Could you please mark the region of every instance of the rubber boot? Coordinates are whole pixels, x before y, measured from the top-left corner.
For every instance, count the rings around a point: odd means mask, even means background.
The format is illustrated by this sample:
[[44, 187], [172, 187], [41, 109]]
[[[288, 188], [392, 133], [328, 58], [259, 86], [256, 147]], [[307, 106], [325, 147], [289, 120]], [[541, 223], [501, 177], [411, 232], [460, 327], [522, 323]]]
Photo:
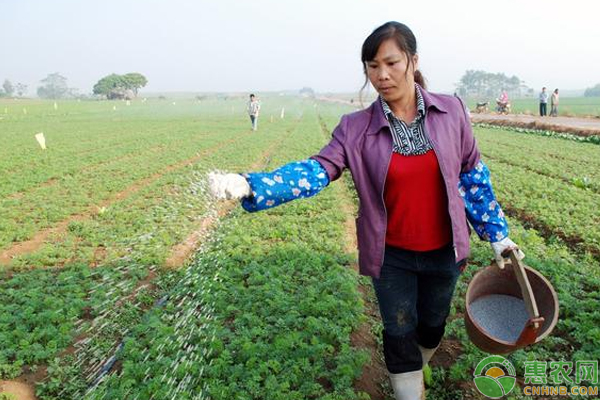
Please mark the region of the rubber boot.
[[420, 345], [419, 344], [419, 348], [422, 356], [422, 360], [423, 366], [428, 365], [428, 364], [436, 350], [438, 349], [439, 345], [432, 349], [425, 348]]
[[394, 392], [395, 400], [425, 400], [425, 395], [423, 378], [423, 374], [422, 370], [414, 371], [396, 374], [389, 374], [392, 388]]

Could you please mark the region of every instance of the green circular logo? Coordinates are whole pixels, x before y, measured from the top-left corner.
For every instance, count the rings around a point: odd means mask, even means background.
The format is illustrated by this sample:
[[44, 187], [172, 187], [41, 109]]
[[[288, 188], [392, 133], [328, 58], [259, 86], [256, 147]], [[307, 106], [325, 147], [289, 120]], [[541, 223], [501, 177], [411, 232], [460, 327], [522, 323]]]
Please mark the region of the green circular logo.
[[515, 371], [514, 367], [508, 360], [501, 356], [493, 355], [481, 360], [475, 369], [473, 374], [474, 378], [474, 382], [478, 390], [485, 396], [494, 399], [498, 399], [510, 393], [514, 387], [516, 382]]

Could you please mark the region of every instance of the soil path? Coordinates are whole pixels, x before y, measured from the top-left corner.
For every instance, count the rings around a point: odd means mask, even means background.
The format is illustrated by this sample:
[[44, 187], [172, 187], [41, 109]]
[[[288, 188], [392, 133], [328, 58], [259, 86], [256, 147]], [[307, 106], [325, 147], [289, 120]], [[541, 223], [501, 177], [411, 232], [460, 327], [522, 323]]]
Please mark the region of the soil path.
[[482, 114], [471, 113], [471, 119], [473, 123], [487, 123], [497, 125], [514, 126], [535, 129], [542, 129], [575, 134], [585, 136], [600, 134], [600, 118], [560, 117], [544, 117], [520, 114], [501, 115], [490, 113], [480, 113]]
[[17, 400], [36, 400], [34, 391], [33, 386], [27, 383], [16, 381], [0, 381], [0, 395], [8, 395]]

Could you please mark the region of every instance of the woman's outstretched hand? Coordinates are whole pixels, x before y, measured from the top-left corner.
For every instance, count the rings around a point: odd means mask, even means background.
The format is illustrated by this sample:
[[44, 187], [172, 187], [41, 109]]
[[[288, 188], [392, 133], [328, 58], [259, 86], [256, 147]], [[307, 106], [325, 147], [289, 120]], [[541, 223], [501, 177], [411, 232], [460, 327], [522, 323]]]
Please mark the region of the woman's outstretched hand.
[[504, 269], [505, 260], [506, 252], [512, 250], [516, 250], [518, 260], [521, 260], [526, 256], [510, 238], [505, 238], [498, 242], [491, 243], [495, 258], [495, 263], [500, 269]]
[[247, 181], [242, 175], [230, 173], [226, 174], [213, 172], [208, 173], [209, 186], [211, 194], [218, 199], [240, 199], [251, 195], [251, 188]]

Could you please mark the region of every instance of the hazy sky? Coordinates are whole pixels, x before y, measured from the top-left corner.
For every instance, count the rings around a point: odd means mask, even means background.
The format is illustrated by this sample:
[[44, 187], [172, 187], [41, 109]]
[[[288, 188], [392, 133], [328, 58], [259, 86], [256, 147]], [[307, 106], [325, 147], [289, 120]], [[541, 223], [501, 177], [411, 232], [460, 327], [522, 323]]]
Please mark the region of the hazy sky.
[[59, 72], [68, 78], [69, 86], [79, 88], [82, 93], [90, 93], [98, 79], [111, 73], [141, 72], [149, 79], [146, 91], [265, 91], [311, 87], [318, 91], [357, 91], [363, 82], [359, 50], [363, 41], [374, 28], [391, 19], [406, 23], [416, 35], [420, 54], [420, 66], [432, 90], [450, 92], [467, 68], [516, 75], [537, 90], [541, 86], [566, 89], [582, 89], [600, 82], [600, 3], [595, 0], [465, 0], [406, 1], [398, 0], [127, 0], [0, 0], [0, 78], [28, 84], [31, 94], [48, 73]]

